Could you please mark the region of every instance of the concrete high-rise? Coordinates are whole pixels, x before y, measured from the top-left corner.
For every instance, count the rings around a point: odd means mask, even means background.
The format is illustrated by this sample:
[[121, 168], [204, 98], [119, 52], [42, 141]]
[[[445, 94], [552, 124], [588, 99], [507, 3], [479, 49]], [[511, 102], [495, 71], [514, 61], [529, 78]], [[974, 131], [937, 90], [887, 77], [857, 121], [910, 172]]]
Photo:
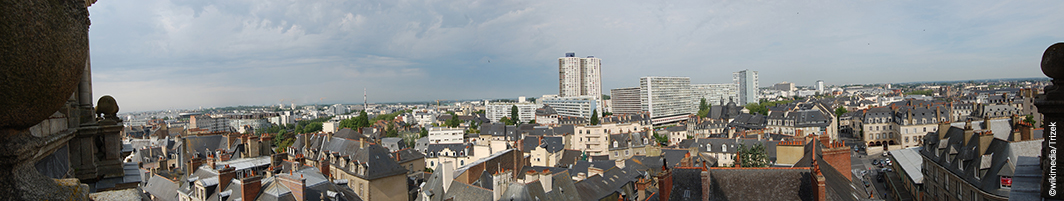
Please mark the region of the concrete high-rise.
[[665, 124], [687, 119], [687, 115], [696, 111], [697, 107], [691, 104], [691, 95], [690, 78], [686, 77], [642, 77], [640, 80], [640, 99], [642, 110], [648, 112], [654, 125]]
[[587, 58], [581, 58], [575, 57], [575, 53], [566, 53], [565, 57], [559, 58], [559, 97], [588, 96], [601, 96], [601, 75], [600, 71], [601, 65], [601, 60], [592, 56], [587, 56]]
[[612, 111], [611, 112], [615, 114], [634, 114], [642, 112], [640, 98], [640, 87], [632, 87], [628, 88], [619, 88], [611, 90]]
[[824, 90], [824, 81], [822, 80], [817, 80], [815, 84], [815, 90], [819, 93], [823, 94]]
[[736, 99], [738, 90], [735, 84], [731, 83], [726, 83], [724, 84], [691, 84], [692, 97], [692, 103], [697, 107], [703, 98], [707, 101], [708, 104], [720, 104]]
[[733, 72], [733, 82], [737, 85], [739, 90], [738, 94], [739, 98], [739, 102], [743, 104], [752, 103], [758, 103], [759, 100], [758, 71], [742, 70], [743, 71]]

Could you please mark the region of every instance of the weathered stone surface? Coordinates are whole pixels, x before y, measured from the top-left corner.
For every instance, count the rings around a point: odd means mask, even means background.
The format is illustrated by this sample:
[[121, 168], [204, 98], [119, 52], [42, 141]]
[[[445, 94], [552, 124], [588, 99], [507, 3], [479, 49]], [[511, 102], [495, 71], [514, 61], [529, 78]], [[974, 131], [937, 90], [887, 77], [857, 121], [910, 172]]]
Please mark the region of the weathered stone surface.
[[117, 119], [116, 115], [119, 110], [119, 107], [116, 101], [112, 96], [108, 95], [104, 95], [98, 100], [97, 105], [95, 110], [97, 114], [104, 114], [104, 117], [110, 119]]
[[7, 0], [0, 0], [0, 128], [10, 128], [21, 129], [31, 127], [56, 112], [76, 89], [87, 60], [89, 19], [84, 0], [29, 0], [25, 1]]
[[1047, 48], [1043, 55], [1041, 65], [1041, 69], [1045, 75], [1051, 78], [1056, 79], [1064, 79], [1064, 43], [1056, 43]]
[[78, 183], [77, 179], [69, 180], [56, 180], [42, 175], [34, 166], [36, 162], [60, 148], [65, 142], [70, 140], [74, 135], [72, 131], [41, 137], [33, 136], [28, 129], [17, 130], [0, 128], [0, 199], [25, 200], [86, 200], [90, 189], [86, 185]]

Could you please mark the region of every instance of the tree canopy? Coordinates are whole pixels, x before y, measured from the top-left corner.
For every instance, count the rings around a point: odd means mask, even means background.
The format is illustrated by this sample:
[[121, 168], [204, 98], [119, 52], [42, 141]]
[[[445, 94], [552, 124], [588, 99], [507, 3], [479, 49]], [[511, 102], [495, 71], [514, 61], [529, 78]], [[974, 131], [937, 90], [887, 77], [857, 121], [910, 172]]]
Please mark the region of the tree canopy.
[[597, 110], [598, 109], [593, 109], [593, 112], [590, 121], [591, 125], [599, 125], [600, 122], [599, 121]]
[[758, 143], [748, 147], [744, 144], [740, 144], [737, 154], [736, 161], [742, 167], [768, 167], [770, 162], [767, 154], [766, 153], [764, 145], [760, 143]]
[[704, 118], [708, 116], [710, 108], [711, 108], [709, 102], [708, 104], [705, 98], [701, 98], [698, 114], [697, 114], [700, 118]]

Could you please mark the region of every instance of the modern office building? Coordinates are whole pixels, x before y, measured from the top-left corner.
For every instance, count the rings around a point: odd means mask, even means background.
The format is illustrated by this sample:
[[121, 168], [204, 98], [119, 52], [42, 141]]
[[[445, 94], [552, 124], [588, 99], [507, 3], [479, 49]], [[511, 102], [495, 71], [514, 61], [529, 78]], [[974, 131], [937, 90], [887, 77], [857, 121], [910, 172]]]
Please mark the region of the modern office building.
[[733, 81], [737, 86], [739, 91], [738, 93], [739, 99], [741, 104], [754, 103], [758, 103], [759, 98], [758, 71], [742, 70], [742, 71], [734, 72], [733, 75]]
[[692, 103], [697, 108], [703, 98], [710, 104], [714, 104], [721, 105], [721, 103], [725, 103], [738, 97], [738, 89], [736, 85], [732, 83], [726, 83], [724, 84], [691, 84], [692, 98]]
[[642, 111], [640, 99], [640, 87], [630, 87], [628, 88], [620, 88], [611, 90], [612, 111], [611, 112], [615, 114], [634, 114], [638, 113]]
[[576, 96], [574, 97], [551, 97], [543, 98], [542, 103], [549, 106], [560, 116], [575, 117], [591, 118], [593, 112], [597, 112], [600, 117], [602, 116], [602, 111], [594, 111], [598, 106], [596, 97], [592, 96]]
[[657, 125], [671, 123], [687, 119], [687, 115], [696, 111], [697, 107], [691, 103], [690, 78], [686, 77], [642, 77], [640, 80], [640, 97], [642, 110], [650, 113], [652, 124]]
[[569, 52], [565, 56], [558, 59], [559, 65], [559, 97], [594, 96], [598, 106], [601, 106], [601, 97], [602, 93], [601, 86], [601, 59], [590, 56], [583, 58], [575, 57], [575, 53]]

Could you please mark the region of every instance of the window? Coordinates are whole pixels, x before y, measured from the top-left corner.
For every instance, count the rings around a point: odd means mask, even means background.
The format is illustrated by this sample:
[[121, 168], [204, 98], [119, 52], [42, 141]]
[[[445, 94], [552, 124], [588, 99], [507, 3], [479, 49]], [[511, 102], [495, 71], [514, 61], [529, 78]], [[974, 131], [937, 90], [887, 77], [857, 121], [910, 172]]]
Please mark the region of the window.
[[722, 144], [721, 147], [722, 152], [727, 152], [727, 148], [726, 144]]
[[1000, 187], [1003, 188], [1011, 188], [1012, 183], [1012, 179], [1011, 176], [1000, 176]]

